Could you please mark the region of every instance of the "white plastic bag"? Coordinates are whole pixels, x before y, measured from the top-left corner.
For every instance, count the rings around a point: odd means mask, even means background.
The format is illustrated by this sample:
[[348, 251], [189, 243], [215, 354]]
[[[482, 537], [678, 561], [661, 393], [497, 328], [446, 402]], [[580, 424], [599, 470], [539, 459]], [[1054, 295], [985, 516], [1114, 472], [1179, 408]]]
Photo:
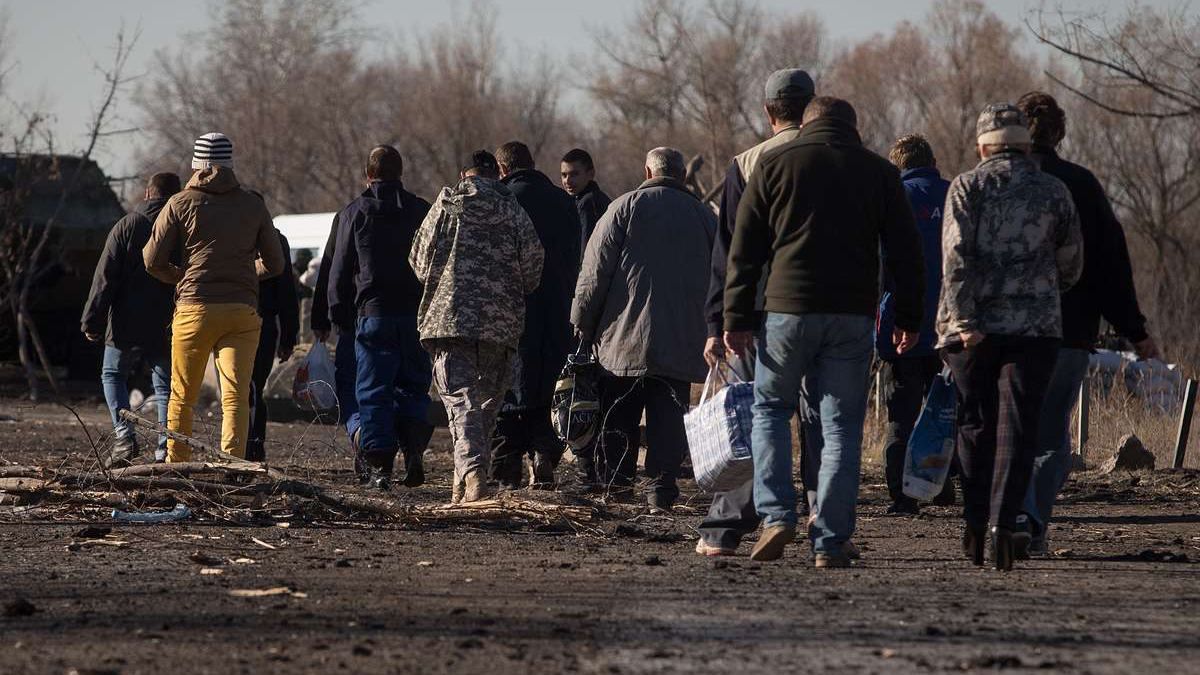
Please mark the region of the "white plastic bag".
[[[732, 381], [709, 397], [710, 389], [716, 380], [723, 379], [717, 368], [712, 367], [706, 379], [699, 404], [683, 417], [696, 483], [701, 489], [712, 492], [734, 489], [746, 483], [753, 475], [753, 463], [750, 442], [752, 419], [753, 383]], [[740, 379], [730, 370], [734, 380]]]
[[920, 415], [908, 442], [905, 461], [902, 486], [905, 496], [924, 501], [931, 500], [941, 492], [950, 469], [956, 446], [957, 414], [956, 388], [948, 367], [934, 379]]
[[297, 370], [293, 380], [292, 397], [295, 404], [302, 409], [317, 412], [332, 411], [338, 407], [335, 384], [334, 366], [327, 347], [319, 341], [311, 347], [304, 361]]

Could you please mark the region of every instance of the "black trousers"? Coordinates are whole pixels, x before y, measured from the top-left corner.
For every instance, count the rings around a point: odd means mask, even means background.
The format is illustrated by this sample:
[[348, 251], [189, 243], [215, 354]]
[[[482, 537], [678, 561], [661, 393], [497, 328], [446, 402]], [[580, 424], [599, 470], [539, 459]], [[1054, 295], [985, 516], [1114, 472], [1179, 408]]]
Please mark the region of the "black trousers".
[[890, 497], [895, 502], [912, 499], [903, 496], [902, 483], [907, 445], [933, 380], [942, 370], [943, 364], [938, 356], [933, 354], [926, 356], [900, 358], [883, 362], [884, 377], [887, 384], [885, 391], [885, 405], [887, 420], [884, 456], [886, 482]]
[[503, 410], [498, 414], [493, 439], [492, 477], [506, 484], [520, 484], [522, 477], [523, 459], [537, 454], [550, 461], [552, 466], [557, 466], [566, 447], [557, 436], [551, 421], [549, 406], [519, 410]]
[[631, 487], [635, 479], [639, 447], [641, 443], [640, 422], [644, 411], [646, 419], [646, 446], [645, 474], [650, 482], [646, 492], [653, 492], [660, 501], [673, 502], [679, 495], [676, 480], [688, 446], [682, 418], [690, 403], [690, 383], [681, 380], [649, 375], [640, 377], [609, 376], [603, 379], [601, 389], [600, 455], [604, 464], [602, 475], [608, 485], [618, 488]]
[[268, 412], [263, 395], [266, 382], [273, 367], [278, 349], [279, 333], [277, 317], [271, 315], [263, 316], [261, 333], [252, 371], [250, 427], [245, 458], [251, 461], [265, 461], [265, 441]]
[[1038, 427], [1044, 395], [1055, 365], [1060, 339], [1050, 338], [988, 335], [979, 345], [966, 350], [960, 345], [943, 349], [943, 357], [953, 372], [958, 392], [958, 452], [961, 464], [965, 519], [969, 527], [983, 528], [989, 523], [1002, 528], [1013, 529], [1021, 510], [1028, 487], [1037, 450]]

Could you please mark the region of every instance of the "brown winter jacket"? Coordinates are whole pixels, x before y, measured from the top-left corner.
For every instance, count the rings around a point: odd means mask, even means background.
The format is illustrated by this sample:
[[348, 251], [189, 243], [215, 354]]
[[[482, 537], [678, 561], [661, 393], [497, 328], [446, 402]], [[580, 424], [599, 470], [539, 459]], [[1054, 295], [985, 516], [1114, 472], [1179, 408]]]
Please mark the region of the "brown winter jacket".
[[[173, 196], [158, 215], [149, 241], [142, 252], [147, 273], [165, 282], [176, 285], [176, 304], [211, 304], [238, 303], [258, 307], [259, 281], [282, 273], [284, 262], [281, 247], [269, 213], [262, 199], [241, 188], [231, 168], [213, 167], [195, 172], [183, 191]], [[172, 256], [177, 253], [180, 266], [171, 263]]]

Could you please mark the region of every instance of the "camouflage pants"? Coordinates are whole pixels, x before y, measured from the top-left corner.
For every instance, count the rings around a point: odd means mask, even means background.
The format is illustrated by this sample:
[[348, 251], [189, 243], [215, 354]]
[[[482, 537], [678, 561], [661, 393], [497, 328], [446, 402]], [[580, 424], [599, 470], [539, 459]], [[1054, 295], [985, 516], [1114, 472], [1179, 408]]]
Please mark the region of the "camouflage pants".
[[454, 485], [458, 486], [470, 471], [481, 471], [481, 477], [486, 477], [491, 463], [491, 440], [497, 416], [511, 381], [514, 350], [494, 343], [462, 339], [437, 339], [427, 341], [426, 345], [433, 359], [433, 379], [447, 411], [450, 431], [453, 439], [455, 468]]

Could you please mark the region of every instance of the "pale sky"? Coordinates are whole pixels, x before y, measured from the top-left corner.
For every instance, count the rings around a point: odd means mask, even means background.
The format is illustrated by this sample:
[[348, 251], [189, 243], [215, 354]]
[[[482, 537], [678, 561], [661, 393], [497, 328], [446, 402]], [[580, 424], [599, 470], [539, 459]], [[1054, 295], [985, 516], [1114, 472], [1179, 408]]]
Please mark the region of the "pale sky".
[[[158, 49], [180, 46], [187, 31], [203, 30], [209, 15], [209, 3], [195, 0], [0, 0], [10, 14], [10, 68], [2, 94], [10, 102], [33, 103], [53, 115], [53, 128], [61, 151], [77, 151], [85, 140], [86, 125], [97, 102], [103, 84], [92, 64], [109, 61], [114, 37], [121, 25], [142, 28], [128, 74], [144, 74]], [[506, 0], [497, 3], [500, 34], [522, 36], [524, 48], [562, 54], [564, 63], [573, 54], [590, 52], [592, 45], [587, 27], [597, 25], [616, 26], [632, 14], [638, 0], [601, 0], [594, 2], [555, 0]], [[762, 7], [774, 10], [813, 10], [822, 18], [833, 41], [857, 39], [888, 30], [901, 20], [920, 21], [933, 0], [761, 0]], [[449, 19], [456, 4], [465, 9], [466, 3], [441, 0], [366, 0], [358, 14], [384, 48], [388, 40], [398, 40]], [[109, 141], [96, 155], [102, 167], [111, 176], [131, 174], [134, 138], [120, 137]], [[989, 7], [1009, 22], [1018, 23], [1039, 3], [1035, 0], [987, 0]], [[1062, 5], [1074, 9], [1121, 11], [1129, 0], [1063, 0]], [[118, 111], [124, 125], [135, 125], [137, 112], [127, 94]], [[1179, 0], [1143, 0], [1142, 4], [1176, 6]], [[510, 55], [518, 50], [509, 42]]]

